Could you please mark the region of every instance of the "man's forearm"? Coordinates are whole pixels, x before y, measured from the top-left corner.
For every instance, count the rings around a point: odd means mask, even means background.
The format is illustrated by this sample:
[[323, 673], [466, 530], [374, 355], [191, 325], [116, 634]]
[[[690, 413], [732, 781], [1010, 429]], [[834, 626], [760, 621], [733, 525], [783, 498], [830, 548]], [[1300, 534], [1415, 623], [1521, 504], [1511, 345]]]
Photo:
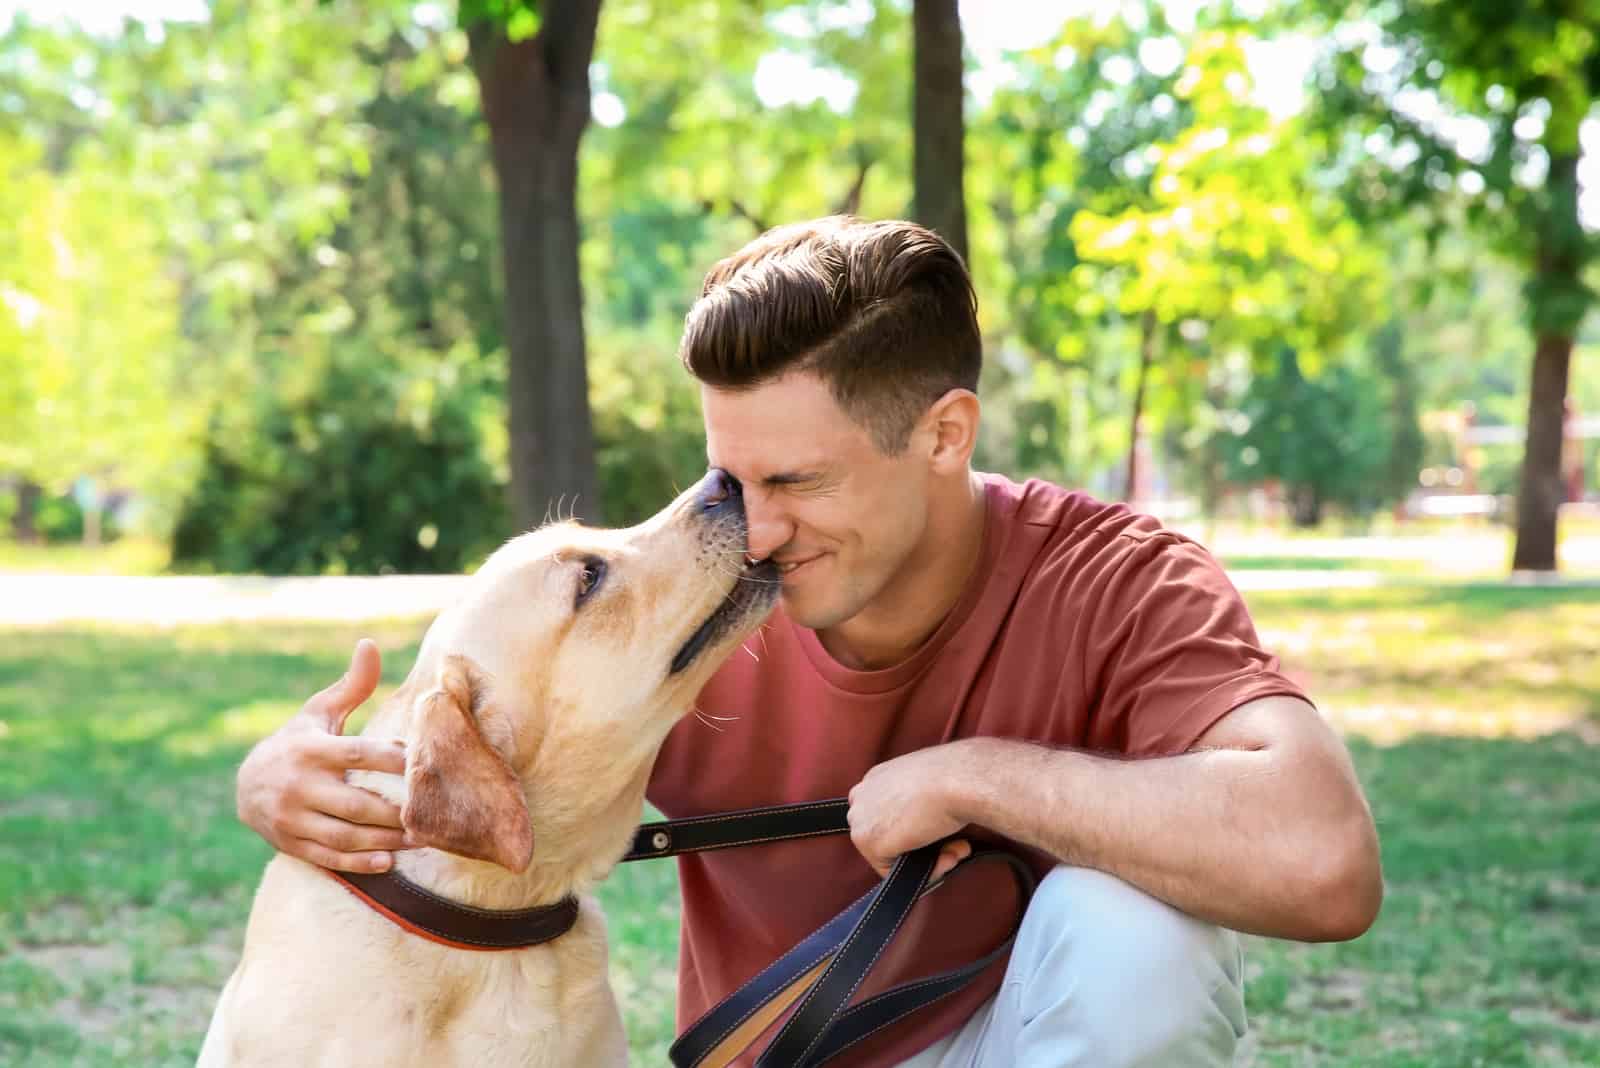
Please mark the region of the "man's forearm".
[[951, 808], [956, 817], [1040, 849], [1068, 863], [1107, 871], [1192, 915], [1239, 930], [1302, 940], [1334, 940], [1353, 937], [1369, 927], [1381, 896], [1375, 840], [1365, 803], [1340, 780], [1340, 770], [1275, 749], [1220, 749], [1149, 760], [1118, 760], [1002, 739], [959, 741], [962, 773], [951, 778]]

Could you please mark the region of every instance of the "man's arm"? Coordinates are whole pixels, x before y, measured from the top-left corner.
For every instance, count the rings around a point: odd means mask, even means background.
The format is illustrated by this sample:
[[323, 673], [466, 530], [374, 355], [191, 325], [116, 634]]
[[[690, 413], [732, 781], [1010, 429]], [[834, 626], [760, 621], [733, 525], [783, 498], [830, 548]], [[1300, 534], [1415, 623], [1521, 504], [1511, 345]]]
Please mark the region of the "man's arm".
[[1238, 930], [1308, 942], [1354, 939], [1370, 927], [1382, 901], [1382, 879], [1376, 829], [1344, 746], [1311, 705], [1294, 697], [1271, 697], [1248, 702], [1216, 723], [1187, 754], [1139, 760], [1114, 759], [1005, 739], [966, 739], [899, 757], [874, 768], [851, 793], [851, 832], [859, 849], [880, 871], [899, 854], [975, 823], [1072, 864], [1107, 871], [1191, 915]]

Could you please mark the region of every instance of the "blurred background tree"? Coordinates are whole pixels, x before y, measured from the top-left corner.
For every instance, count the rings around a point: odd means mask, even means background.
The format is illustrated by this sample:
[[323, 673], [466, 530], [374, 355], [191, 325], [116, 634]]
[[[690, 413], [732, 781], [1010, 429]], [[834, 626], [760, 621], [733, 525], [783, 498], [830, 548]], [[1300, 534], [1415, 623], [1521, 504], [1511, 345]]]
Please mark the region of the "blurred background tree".
[[1371, 522], [1421, 493], [1448, 492], [1480, 510], [1519, 500], [1518, 566], [1551, 568], [1559, 501], [1594, 491], [1595, 442], [1569, 433], [1600, 405], [1600, 380], [1569, 370], [1598, 339], [1588, 307], [1593, 231], [1600, 221], [1595, 19], [1577, 5], [1388, 5], [1301, 0], [1267, 6], [1125, 3], [1078, 15], [1052, 5], [911, 0], [609, 1], [551, 7], [529, 0], [350, 5], [343, 0], [196, 0], [181, 17], [84, 24], [43, 3], [25, 3], [0, 29], [0, 509], [18, 533], [83, 536], [82, 508], [105, 501], [120, 524], [170, 541], [180, 568], [303, 572], [460, 569], [527, 524], [574, 512], [620, 524], [646, 516], [705, 466], [696, 388], [675, 359], [678, 329], [707, 266], [770, 225], [840, 211], [928, 220], [965, 248], [978, 285], [987, 356], [981, 464], [1020, 476], [1037, 474], [1181, 518], [1197, 513]]
[[1581, 219], [1579, 170], [1585, 129], [1595, 130], [1594, 109], [1600, 98], [1600, 6], [1568, 0], [1437, 2], [1372, 4], [1325, 0], [1322, 24], [1336, 43], [1319, 67], [1323, 123], [1344, 135], [1338, 169], [1374, 221], [1419, 207], [1446, 225], [1467, 225], [1485, 248], [1503, 254], [1525, 272], [1526, 315], [1535, 339], [1525, 425], [1526, 442], [1518, 488], [1514, 568], [1555, 569], [1558, 509], [1569, 495], [1561, 464], [1574, 340], [1594, 300], [1587, 273], [1596, 246], [1591, 228]]

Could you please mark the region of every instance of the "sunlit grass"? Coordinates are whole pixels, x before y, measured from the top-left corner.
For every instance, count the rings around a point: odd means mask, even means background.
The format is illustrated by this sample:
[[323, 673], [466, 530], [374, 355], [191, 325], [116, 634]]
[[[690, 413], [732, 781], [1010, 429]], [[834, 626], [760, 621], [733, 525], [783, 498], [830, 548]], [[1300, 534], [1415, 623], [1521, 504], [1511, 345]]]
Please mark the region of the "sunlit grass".
[[152, 575], [162, 573], [170, 563], [170, 551], [165, 543], [152, 539], [124, 536], [102, 546], [88, 547], [77, 544], [26, 545], [0, 537], [0, 572], [90, 575]]
[[1280, 656], [1289, 672], [1307, 679], [1325, 713], [1344, 729], [1382, 742], [1421, 732], [1482, 736], [1527, 736], [1567, 727], [1594, 734], [1600, 690], [1600, 587], [1536, 588], [1494, 584], [1462, 585], [1397, 584], [1366, 589], [1251, 594], [1248, 599], [1265, 644]]
[[[1514, 531], [1506, 525], [1480, 520], [1410, 520], [1399, 523], [1386, 516], [1362, 525], [1331, 523], [1310, 531], [1285, 525], [1196, 520], [1180, 523], [1180, 529], [1203, 542], [1233, 571], [1273, 570], [1367, 572], [1383, 577], [1430, 581], [1503, 580], [1509, 572], [1515, 541]], [[1559, 577], [1564, 580], [1600, 580], [1600, 519], [1575, 511], [1560, 522], [1558, 549]]]
[[[1398, 587], [1324, 594], [1251, 594], [1257, 622], [1334, 720], [1383, 739], [1382, 746], [1356, 738], [1355, 755], [1382, 828], [1389, 893], [1378, 927], [1354, 944], [1314, 947], [1257, 941], [1250, 952], [1254, 1063], [1272, 1065], [1600, 1064], [1600, 1019], [1591, 996], [1600, 986], [1600, 778], [1589, 737], [1600, 707], [1592, 634], [1600, 633], [1600, 590]], [[414, 655], [421, 624], [404, 620], [366, 626], [187, 627], [161, 631], [93, 629], [0, 630], [0, 1063], [36, 1065], [191, 1064], [217, 993], [235, 961], [252, 892], [268, 849], [232, 818], [232, 771], [248, 745], [342, 671], [356, 637], [371, 633], [385, 652], [385, 690], [399, 682]], [[671, 864], [640, 864], [623, 868], [605, 886], [616, 985], [624, 1000], [636, 1064], [662, 1065], [671, 1034], [677, 909]], [[1511, 738], [1442, 738], [1393, 728], [1407, 708], [1421, 714], [1491, 709]], [[1575, 729], [1521, 740], [1522, 726], [1572, 720]]]
[[1348, 733], [1380, 827], [1387, 883], [1384, 911], [1373, 932], [1351, 944], [1317, 947], [1253, 940], [1249, 995], [1258, 1065], [1584, 1065], [1600, 1063], [1600, 1015], [1592, 994], [1600, 985], [1600, 793], [1600, 638], [1600, 589], [1408, 584], [1358, 590], [1251, 594], [1250, 606], [1267, 645], [1281, 653], [1287, 671], [1304, 681], [1325, 713]]

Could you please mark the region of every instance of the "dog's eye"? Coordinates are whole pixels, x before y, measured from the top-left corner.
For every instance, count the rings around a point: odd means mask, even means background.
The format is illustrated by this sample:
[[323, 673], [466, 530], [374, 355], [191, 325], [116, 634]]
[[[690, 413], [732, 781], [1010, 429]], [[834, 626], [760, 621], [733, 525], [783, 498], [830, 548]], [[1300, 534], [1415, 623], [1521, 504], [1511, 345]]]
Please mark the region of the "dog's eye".
[[582, 563], [575, 600], [575, 607], [579, 607], [596, 592], [602, 583], [606, 572], [605, 561], [597, 557], [586, 557]]

